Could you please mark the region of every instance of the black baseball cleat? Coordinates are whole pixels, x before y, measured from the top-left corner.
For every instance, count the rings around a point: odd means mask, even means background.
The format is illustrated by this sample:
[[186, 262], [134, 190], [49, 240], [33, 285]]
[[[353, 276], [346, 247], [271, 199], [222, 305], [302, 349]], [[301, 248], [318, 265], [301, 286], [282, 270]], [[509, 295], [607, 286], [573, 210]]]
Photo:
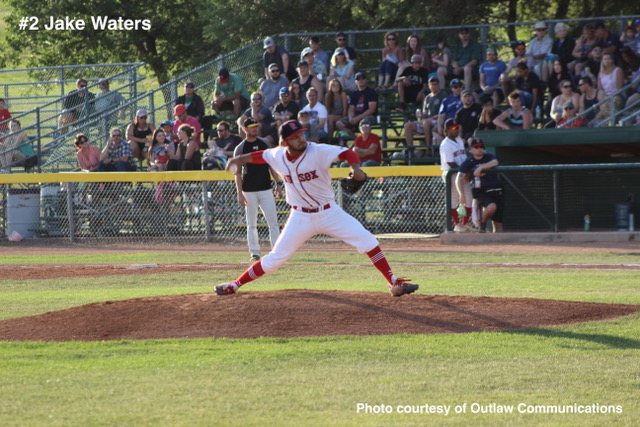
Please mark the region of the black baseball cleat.
[[412, 284], [408, 282], [410, 279], [397, 278], [393, 285], [389, 285], [390, 292], [393, 296], [398, 297], [406, 294], [410, 294], [419, 289], [419, 285], [415, 284]]

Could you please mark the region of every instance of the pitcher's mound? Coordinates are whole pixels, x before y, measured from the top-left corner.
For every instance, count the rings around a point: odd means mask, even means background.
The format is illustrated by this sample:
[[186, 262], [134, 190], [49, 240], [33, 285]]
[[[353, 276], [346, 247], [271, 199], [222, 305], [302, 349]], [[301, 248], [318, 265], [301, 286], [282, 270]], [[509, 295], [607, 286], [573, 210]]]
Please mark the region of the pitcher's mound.
[[85, 341], [100, 340], [222, 337], [233, 338], [325, 336], [330, 335], [361, 335], [459, 333], [526, 328], [606, 319], [630, 314], [640, 310], [640, 306], [518, 298], [502, 298], [432, 295], [411, 295], [395, 298], [386, 293], [303, 290], [286, 290], [282, 291], [240, 291], [237, 295], [220, 296], [210, 293], [151, 297], [98, 303], [27, 317], [0, 321], [0, 340], [30, 341]]

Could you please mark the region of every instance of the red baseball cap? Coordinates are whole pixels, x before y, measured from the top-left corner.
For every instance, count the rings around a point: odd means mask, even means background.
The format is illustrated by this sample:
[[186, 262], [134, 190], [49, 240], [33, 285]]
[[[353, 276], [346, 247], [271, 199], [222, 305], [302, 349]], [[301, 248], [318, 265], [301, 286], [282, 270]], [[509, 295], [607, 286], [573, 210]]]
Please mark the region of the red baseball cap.
[[185, 113], [186, 113], [187, 109], [185, 105], [181, 104], [175, 105], [173, 115], [175, 116], [179, 116]]

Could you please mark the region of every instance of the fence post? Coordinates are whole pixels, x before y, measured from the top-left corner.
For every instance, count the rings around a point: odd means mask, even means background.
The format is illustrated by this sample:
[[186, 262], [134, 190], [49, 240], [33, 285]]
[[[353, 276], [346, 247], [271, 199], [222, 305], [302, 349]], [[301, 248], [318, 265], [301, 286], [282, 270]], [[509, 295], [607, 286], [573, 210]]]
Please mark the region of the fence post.
[[451, 169], [446, 173], [445, 184], [445, 204], [446, 202], [445, 211], [446, 218], [445, 223], [445, 228], [444, 232], [447, 232], [452, 229], [453, 224], [450, 212], [452, 200], [451, 194], [452, 176], [455, 171]]
[[205, 225], [205, 237], [206, 241], [211, 241], [212, 234], [211, 231], [211, 217], [209, 207], [207, 189], [208, 181], [201, 181], [202, 195], [203, 206]]
[[69, 229], [69, 238], [71, 243], [75, 243], [75, 216], [73, 202], [74, 194], [73, 194], [76, 183], [69, 182], [65, 183], [67, 193], [67, 206]]
[[36, 115], [37, 137], [37, 147], [36, 151], [37, 157], [37, 167], [38, 173], [41, 173], [41, 164], [42, 160], [41, 149], [41, 124], [40, 111], [40, 107], [36, 107]]
[[554, 218], [554, 222], [553, 226], [554, 232], [559, 232], [559, 212], [560, 214], [559, 205], [559, 196], [558, 171], [554, 170], [552, 174], [553, 188], [553, 200]]

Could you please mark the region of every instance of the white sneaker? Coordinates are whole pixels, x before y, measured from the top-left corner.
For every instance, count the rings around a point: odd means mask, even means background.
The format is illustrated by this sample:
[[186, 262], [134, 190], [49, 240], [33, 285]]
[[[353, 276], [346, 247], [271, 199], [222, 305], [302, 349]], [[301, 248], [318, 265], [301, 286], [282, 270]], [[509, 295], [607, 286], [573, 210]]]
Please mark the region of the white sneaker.
[[470, 231], [467, 226], [467, 225], [458, 224], [454, 226], [454, 232], [459, 233], [466, 233]]

